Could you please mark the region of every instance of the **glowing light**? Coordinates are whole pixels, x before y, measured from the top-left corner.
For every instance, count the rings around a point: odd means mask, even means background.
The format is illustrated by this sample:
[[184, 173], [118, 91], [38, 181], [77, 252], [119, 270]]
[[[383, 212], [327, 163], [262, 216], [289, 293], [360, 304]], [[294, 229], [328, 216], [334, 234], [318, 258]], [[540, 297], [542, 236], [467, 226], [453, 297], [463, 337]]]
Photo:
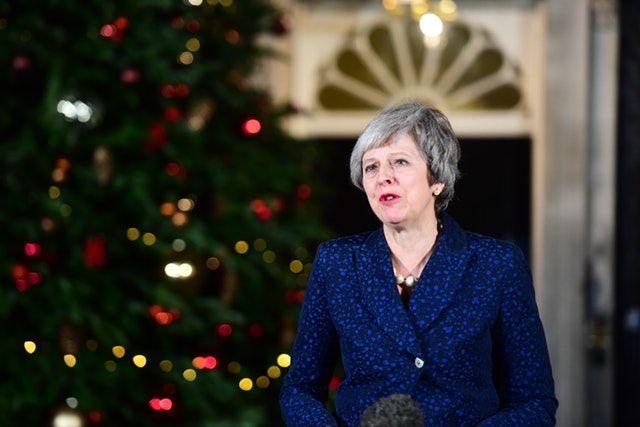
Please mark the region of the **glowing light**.
[[67, 204], [65, 204], [60, 207], [60, 213], [65, 217], [69, 217], [72, 213], [72, 207]]
[[193, 210], [195, 206], [195, 201], [189, 198], [183, 198], [178, 201], [177, 206], [181, 211], [186, 212]]
[[173, 364], [171, 361], [167, 360], [162, 360], [159, 365], [161, 370], [166, 373], [171, 371], [173, 368]]
[[270, 250], [268, 250], [263, 253], [263, 261], [269, 264], [275, 262], [276, 258], [276, 253]]
[[237, 362], [235, 361], [228, 363], [227, 369], [230, 373], [235, 374], [239, 373], [241, 369], [241, 365]]
[[147, 361], [146, 357], [142, 355], [136, 355], [132, 358], [134, 365], [135, 365], [139, 368], [143, 368], [146, 365]]
[[281, 369], [277, 366], [270, 366], [267, 370], [267, 374], [270, 378], [275, 379], [279, 378], [281, 375]]
[[256, 379], [256, 386], [260, 388], [264, 389], [268, 387], [270, 383], [270, 379], [266, 376], [261, 376]]
[[172, 262], [167, 264], [164, 269], [165, 275], [168, 277], [178, 279], [185, 279], [190, 277], [195, 274], [195, 269], [193, 265], [189, 263], [176, 263]]
[[204, 369], [204, 357], [200, 356], [196, 357], [192, 360], [192, 365], [197, 369]]
[[166, 325], [171, 323], [173, 320], [173, 316], [168, 312], [160, 311], [162, 312], [155, 313], [154, 318], [158, 324], [162, 325]]
[[186, 369], [183, 373], [183, 378], [188, 381], [193, 381], [196, 379], [197, 375], [196, 371], [193, 369]]
[[140, 236], [140, 231], [136, 228], [135, 228], [132, 227], [127, 229], [126, 234], [127, 238], [131, 241], [133, 241], [137, 240]]
[[126, 352], [124, 347], [122, 346], [115, 346], [112, 348], [112, 352], [115, 357], [120, 359], [124, 356]]
[[107, 371], [112, 373], [116, 371], [116, 368], [117, 366], [115, 362], [111, 360], [107, 361], [106, 361], [104, 365]]
[[303, 264], [301, 261], [297, 260], [293, 260], [289, 265], [289, 268], [292, 273], [300, 273], [303, 269]]
[[206, 262], [206, 265], [208, 269], [213, 270], [217, 270], [220, 266], [220, 260], [216, 257], [209, 257]]
[[239, 32], [233, 29], [229, 29], [225, 34], [225, 38], [229, 44], [235, 45], [236, 44], [240, 41], [240, 36]]
[[301, 200], [308, 200], [312, 193], [312, 190], [310, 186], [306, 184], [303, 184], [298, 187], [297, 192], [297, 197]]
[[41, 283], [42, 279], [42, 277], [40, 273], [34, 272], [30, 272], [28, 273], [27, 274], [27, 282], [32, 285]]
[[258, 133], [261, 129], [261, 123], [256, 119], [249, 119], [244, 122], [244, 123], [242, 127], [243, 131], [244, 132], [249, 135], [254, 135]]
[[52, 199], [56, 199], [60, 197], [61, 193], [60, 189], [56, 186], [51, 186], [49, 189], [49, 197]]
[[[12, 61], [12, 67], [17, 70], [24, 70], [29, 68], [31, 64], [31, 60], [29, 57], [25, 56], [16, 56]], [[6, 21], [0, 20], [0, 29], [4, 29], [3, 22], [6, 23]]]
[[163, 96], [167, 98], [173, 98], [175, 95], [175, 87], [171, 85], [165, 85], [161, 90], [162, 97]]
[[21, 278], [25, 278], [28, 274], [28, 270], [26, 266], [22, 264], [18, 264], [12, 267], [12, 277], [15, 279]]
[[76, 365], [77, 361], [75, 356], [71, 354], [66, 354], [63, 356], [64, 362], [68, 367], [72, 368]]
[[190, 92], [190, 90], [188, 85], [183, 83], [179, 83], [175, 88], [175, 90], [176, 96], [181, 97], [186, 97]]
[[43, 218], [41, 221], [41, 226], [44, 231], [52, 231], [55, 227], [55, 222], [52, 220], [48, 218]]
[[259, 238], [255, 240], [253, 246], [256, 251], [261, 252], [265, 250], [267, 246], [267, 241], [261, 238]]
[[191, 20], [187, 25], [187, 28], [189, 31], [194, 33], [199, 31], [201, 27], [200, 22], [194, 19], [195, 20]]
[[60, 100], [57, 105], [57, 112], [63, 115], [69, 120], [75, 120], [82, 123], [86, 123], [91, 119], [93, 115], [93, 111], [92, 107], [88, 104], [78, 100], [78, 101], [73, 102], [66, 100]]
[[128, 83], [134, 83], [140, 80], [140, 73], [138, 70], [132, 69], [124, 69], [121, 73], [120, 77], [123, 82]]
[[160, 209], [161, 214], [165, 216], [172, 216], [176, 211], [176, 207], [174, 203], [168, 202], [166, 202], [161, 204]]
[[52, 421], [52, 427], [83, 427], [83, 421], [80, 415], [74, 411], [70, 409], [63, 409], [55, 415]]
[[153, 410], [158, 411], [169, 411], [173, 408], [173, 403], [171, 399], [167, 398], [154, 398], [149, 401], [150, 406]]
[[32, 341], [25, 341], [24, 344], [25, 351], [30, 354], [33, 354], [36, 350], [36, 344]]
[[454, 0], [441, 0], [439, 7], [441, 12], [446, 15], [453, 15], [455, 14], [457, 10], [457, 6]]
[[249, 246], [247, 242], [245, 241], [239, 241], [235, 244], [234, 248], [238, 254], [245, 254], [249, 250]]
[[102, 420], [102, 416], [99, 412], [95, 411], [90, 411], [88, 415], [88, 417], [89, 421], [93, 424], [100, 424]]
[[442, 34], [443, 28], [443, 24], [441, 19], [436, 15], [432, 13], [427, 13], [420, 18], [419, 25], [422, 32], [425, 36], [429, 38], [434, 38], [438, 37]]
[[171, 162], [167, 164], [165, 168], [165, 172], [170, 176], [177, 176], [183, 172], [181, 168], [178, 164], [174, 162]]
[[186, 242], [182, 239], [175, 239], [172, 243], [172, 249], [177, 252], [181, 252], [185, 250], [186, 248]]
[[253, 382], [251, 379], [247, 378], [244, 378], [240, 380], [238, 385], [241, 390], [246, 391], [250, 391], [253, 387]]
[[107, 38], [113, 37], [117, 33], [117, 29], [114, 25], [110, 24], [106, 24], [101, 27], [100, 31], [100, 35]]
[[217, 327], [217, 332], [220, 336], [225, 337], [226, 337], [230, 336], [232, 332], [232, 328], [231, 325], [227, 324], [222, 324]]
[[174, 225], [179, 226], [177, 227], [184, 226], [188, 221], [188, 215], [183, 212], [176, 212], [172, 217], [171, 221]]
[[68, 407], [72, 408], [73, 409], [77, 408], [78, 404], [78, 402], [77, 398], [73, 397], [68, 397], [65, 401]]
[[35, 243], [26, 243], [24, 246], [24, 251], [27, 256], [34, 256], [39, 255], [41, 251], [41, 247], [39, 244]]
[[339, 377], [335, 376], [331, 379], [329, 386], [329, 389], [336, 391], [341, 382], [341, 380]]
[[250, 204], [250, 208], [255, 212], [259, 219], [265, 221], [269, 220], [272, 216], [272, 210], [263, 200], [259, 199], [254, 199]]
[[192, 6], [198, 6], [202, 5], [202, 0], [188, 0], [188, 3]]
[[291, 360], [290, 355], [283, 353], [278, 356], [276, 361], [279, 366], [283, 368], [288, 368], [290, 365]]
[[64, 181], [65, 179], [65, 173], [61, 170], [56, 168], [56, 169], [53, 170], [52, 175], [52, 180], [57, 183], [60, 183]]
[[204, 358], [204, 367], [207, 369], [215, 369], [215, 368], [217, 365], [217, 360], [215, 357], [211, 356], [208, 356]]
[[200, 41], [196, 38], [192, 38], [188, 40], [186, 44], [186, 47], [189, 51], [194, 52], [198, 51], [200, 48]]
[[190, 52], [182, 52], [178, 57], [178, 62], [184, 65], [189, 65], [193, 63], [194, 57], [192, 53]]
[[155, 234], [148, 232], [142, 236], [142, 240], [145, 245], [150, 246], [154, 244], [155, 244], [156, 240]]

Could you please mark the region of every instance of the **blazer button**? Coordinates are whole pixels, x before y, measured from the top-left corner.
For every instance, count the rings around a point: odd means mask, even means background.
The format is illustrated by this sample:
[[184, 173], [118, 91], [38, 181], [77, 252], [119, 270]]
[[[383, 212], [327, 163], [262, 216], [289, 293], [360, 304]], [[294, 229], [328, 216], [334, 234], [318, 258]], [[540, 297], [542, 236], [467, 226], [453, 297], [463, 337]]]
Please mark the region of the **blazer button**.
[[424, 365], [424, 361], [421, 359], [417, 357], [416, 356], [415, 362], [415, 366], [418, 368], [422, 368]]

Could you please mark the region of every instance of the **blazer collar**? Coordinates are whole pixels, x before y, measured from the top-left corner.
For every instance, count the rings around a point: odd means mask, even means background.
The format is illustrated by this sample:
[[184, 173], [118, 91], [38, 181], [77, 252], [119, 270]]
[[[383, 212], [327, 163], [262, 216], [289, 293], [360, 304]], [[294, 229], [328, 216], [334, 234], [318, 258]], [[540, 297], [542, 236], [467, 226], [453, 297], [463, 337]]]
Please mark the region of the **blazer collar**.
[[443, 309], [452, 302], [456, 291], [461, 285], [461, 280], [467, 260], [466, 237], [464, 232], [450, 216], [443, 212], [443, 227], [433, 254], [422, 274], [415, 292], [410, 302], [408, 311], [403, 307], [395, 283], [389, 247], [381, 227], [370, 234], [363, 244], [356, 252], [356, 265], [357, 279], [364, 303], [370, 312], [376, 324], [400, 345], [416, 356], [421, 355], [419, 333], [429, 326]]

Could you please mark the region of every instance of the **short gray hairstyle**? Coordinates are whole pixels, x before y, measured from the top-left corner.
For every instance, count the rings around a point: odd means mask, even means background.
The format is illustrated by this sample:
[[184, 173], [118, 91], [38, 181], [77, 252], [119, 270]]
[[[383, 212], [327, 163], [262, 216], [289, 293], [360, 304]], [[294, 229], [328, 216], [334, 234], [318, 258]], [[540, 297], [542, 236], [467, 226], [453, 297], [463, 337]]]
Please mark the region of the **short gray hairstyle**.
[[412, 101], [405, 103], [388, 107], [375, 117], [365, 128], [357, 140], [352, 150], [350, 160], [350, 170], [351, 180], [356, 187], [363, 190], [362, 180], [363, 176], [362, 159], [365, 152], [396, 140], [405, 135], [412, 137], [419, 151], [428, 165], [428, 174], [427, 179], [430, 184], [443, 183], [444, 187], [435, 204], [437, 213], [445, 209], [454, 196], [454, 185], [459, 175], [458, 164], [460, 157], [460, 146], [457, 138], [448, 119], [441, 111], [426, 106], [418, 102]]

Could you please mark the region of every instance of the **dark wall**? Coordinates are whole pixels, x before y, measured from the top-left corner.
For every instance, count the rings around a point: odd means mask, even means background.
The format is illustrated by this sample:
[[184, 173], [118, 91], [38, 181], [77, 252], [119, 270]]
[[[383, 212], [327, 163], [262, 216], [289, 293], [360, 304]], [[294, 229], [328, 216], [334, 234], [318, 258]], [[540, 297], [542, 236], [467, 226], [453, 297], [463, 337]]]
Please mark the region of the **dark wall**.
[[[460, 165], [462, 176], [456, 186], [456, 195], [447, 211], [466, 229], [517, 243], [525, 253], [529, 254], [530, 226], [530, 171], [530, 151], [531, 145], [529, 139], [480, 140], [461, 140], [462, 154]], [[328, 198], [330, 202], [325, 207], [324, 218], [339, 236], [373, 229], [379, 226], [378, 220], [371, 212], [364, 193], [350, 183], [348, 160], [354, 140], [324, 140], [317, 143], [325, 162], [318, 172], [332, 192]]]
[[640, 42], [640, 2], [636, 0], [621, 0], [619, 4], [620, 10], [620, 27], [621, 33], [619, 77], [619, 115], [618, 134], [616, 246], [616, 310], [617, 314], [615, 332], [615, 406], [616, 426], [623, 427], [640, 426]]

